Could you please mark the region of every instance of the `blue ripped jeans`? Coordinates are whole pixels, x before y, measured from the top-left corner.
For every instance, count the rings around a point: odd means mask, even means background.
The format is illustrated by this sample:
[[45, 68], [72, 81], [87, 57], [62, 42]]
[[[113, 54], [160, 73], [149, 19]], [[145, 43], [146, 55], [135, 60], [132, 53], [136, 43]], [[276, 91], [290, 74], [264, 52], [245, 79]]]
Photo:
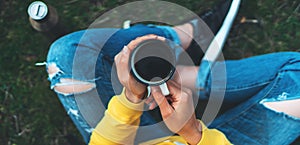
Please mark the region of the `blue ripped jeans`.
[[[226, 71], [226, 76], [210, 75], [217, 72], [225, 66], [221, 62], [214, 65], [214, 68], [207, 78], [198, 77], [198, 82], [204, 82], [204, 86], [195, 85], [206, 88], [200, 94], [202, 99], [208, 99], [211, 93], [224, 89], [224, 104], [235, 105], [227, 111], [210, 122], [209, 127], [216, 128], [222, 131], [233, 144], [289, 144], [300, 135], [300, 119], [268, 109], [262, 104], [265, 102], [278, 101], [292, 99], [300, 99], [300, 53], [276, 53], [253, 57], [241, 60], [229, 61], [225, 61]], [[75, 32], [65, 36], [54, 42], [49, 51], [47, 61], [47, 66], [54, 65], [58, 67], [59, 71], [55, 74], [49, 76], [52, 88], [60, 84], [62, 78], [70, 78], [94, 84], [94, 87], [89, 91], [73, 94], [68, 94], [56, 92], [62, 104], [67, 112], [87, 143], [88, 143], [91, 132], [100, 120], [111, 97], [120, 93], [122, 87], [118, 81], [117, 77], [114, 70], [114, 57], [124, 46], [137, 37], [149, 34], [154, 34], [162, 36], [180, 45], [180, 41], [174, 30], [169, 27], [161, 27], [153, 26], [137, 25], [127, 29], [94, 29], [83, 31]], [[137, 142], [155, 138], [170, 134], [165, 127], [157, 128], [148, 128], [150, 134], [147, 134], [147, 138], [137, 136]], [[141, 122], [141, 126], [145, 126], [153, 124], [157, 122], [151, 115], [151, 113], [146, 112], [142, 115]], [[211, 84], [226, 81], [226, 87]], [[284, 92], [286, 97], [280, 97]]]

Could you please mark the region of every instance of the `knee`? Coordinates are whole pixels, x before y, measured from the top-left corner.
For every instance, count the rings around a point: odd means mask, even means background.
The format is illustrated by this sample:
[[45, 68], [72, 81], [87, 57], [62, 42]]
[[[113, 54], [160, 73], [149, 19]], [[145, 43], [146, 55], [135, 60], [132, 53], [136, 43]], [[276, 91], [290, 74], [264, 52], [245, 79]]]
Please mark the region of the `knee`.
[[55, 92], [60, 93], [65, 95], [78, 94], [87, 92], [95, 88], [95, 86], [94, 84], [85, 82], [72, 79], [61, 79], [62, 82], [57, 84], [54, 88]]
[[300, 98], [298, 99], [288, 100], [280, 101], [270, 102], [266, 102], [262, 103], [265, 107], [272, 110], [277, 112], [281, 112], [291, 116], [294, 117], [300, 118]]
[[293, 71], [297, 70], [297, 72], [300, 68], [300, 53], [298, 52], [278, 52], [280, 53], [276, 53], [273, 57], [274, 58], [272, 58], [275, 64], [278, 63], [282, 65], [280, 67], [281, 71]]
[[[88, 82], [77, 80], [70, 78], [60, 78], [59, 82], [55, 84], [54, 84], [53, 88], [55, 92], [66, 95], [82, 93], [89, 91], [95, 88], [96, 87], [95, 83]], [[47, 70], [49, 77], [50, 81], [57, 75], [58, 75], [62, 72], [59, 67], [55, 66], [57, 65], [53, 63], [53, 64], [48, 65]]]

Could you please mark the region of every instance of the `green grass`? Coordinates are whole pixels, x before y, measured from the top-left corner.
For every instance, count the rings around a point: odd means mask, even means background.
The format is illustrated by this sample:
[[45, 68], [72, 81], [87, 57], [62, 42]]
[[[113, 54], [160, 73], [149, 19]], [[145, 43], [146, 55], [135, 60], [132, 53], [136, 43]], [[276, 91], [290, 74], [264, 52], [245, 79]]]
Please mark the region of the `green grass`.
[[[72, 144], [67, 139], [70, 135], [78, 138], [82, 141], [79, 134], [65, 112], [55, 94], [49, 88], [46, 72], [44, 67], [36, 67], [34, 63], [45, 61], [48, 49], [52, 41], [48, 39], [45, 35], [39, 33], [32, 28], [28, 21], [27, 8], [32, 1], [28, 0], [1, 0], [0, 5], [0, 70], [0, 143], [4, 145], [32, 145], [51, 144], [49, 145]], [[224, 54], [226, 59], [238, 59], [266, 53], [282, 51], [299, 51], [300, 41], [298, 40], [300, 37], [300, 2], [296, 0], [282, 0], [278, 1], [270, 0], [243, 0], [241, 8], [224, 49]], [[117, 0], [46, 0], [44, 1], [57, 9], [62, 24], [66, 27], [68, 32], [74, 31], [87, 28], [98, 16], [110, 9], [131, 1]], [[196, 12], [200, 12], [208, 7], [213, 5], [216, 1], [192, 0], [174, 0], [172, 1]], [[261, 20], [261, 24], [240, 24], [239, 21], [243, 17]]]

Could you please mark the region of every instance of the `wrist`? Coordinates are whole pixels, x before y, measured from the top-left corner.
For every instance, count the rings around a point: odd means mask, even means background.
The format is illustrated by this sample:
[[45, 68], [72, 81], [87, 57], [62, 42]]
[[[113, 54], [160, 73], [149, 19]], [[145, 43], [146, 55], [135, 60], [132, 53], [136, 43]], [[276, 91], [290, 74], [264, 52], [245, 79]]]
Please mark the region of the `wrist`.
[[178, 134], [184, 138], [189, 144], [194, 145], [198, 144], [200, 141], [202, 137], [202, 126], [200, 122], [196, 120], [195, 120], [193, 124], [189, 127], [189, 129], [184, 130], [186, 131], [182, 131], [179, 133]]
[[133, 93], [127, 89], [125, 89], [125, 95], [128, 100], [133, 103], [137, 103], [136, 104], [141, 102], [143, 100], [143, 96], [146, 94], [144, 93], [138, 95]]
[[[134, 103], [127, 98], [125, 94], [125, 89], [124, 89], [122, 94], [118, 97], [117, 97], [119, 101], [122, 105], [125, 108], [119, 109], [118, 113], [119, 112], [128, 112], [126, 113], [122, 113], [125, 114], [138, 114], [136, 113], [140, 112], [144, 110], [144, 102], [142, 101], [139, 103]], [[135, 113], [132, 113], [133, 112]]]

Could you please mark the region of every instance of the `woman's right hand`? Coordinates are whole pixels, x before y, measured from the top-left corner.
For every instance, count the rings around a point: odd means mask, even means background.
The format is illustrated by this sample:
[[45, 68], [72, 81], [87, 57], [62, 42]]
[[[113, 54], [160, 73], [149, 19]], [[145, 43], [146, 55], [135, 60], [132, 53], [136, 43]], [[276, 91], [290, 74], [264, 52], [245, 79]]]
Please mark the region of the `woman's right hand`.
[[181, 88], [179, 84], [171, 80], [167, 82], [167, 83], [170, 93], [170, 95], [166, 96], [164, 96], [161, 92], [159, 87], [152, 87], [151, 93], [159, 107], [161, 112], [162, 117], [164, 121], [167, 126], [172, 132], [177, 133], [185, 139], [188, 143], [193, 144], [197, 144], [200, 140], [202, 136], [202, 131], [201, 133], [202, 128], [200, 123], [196, 118], [194, 112], [194, 106], [191, 89], [190, 90], [186, 88]]

